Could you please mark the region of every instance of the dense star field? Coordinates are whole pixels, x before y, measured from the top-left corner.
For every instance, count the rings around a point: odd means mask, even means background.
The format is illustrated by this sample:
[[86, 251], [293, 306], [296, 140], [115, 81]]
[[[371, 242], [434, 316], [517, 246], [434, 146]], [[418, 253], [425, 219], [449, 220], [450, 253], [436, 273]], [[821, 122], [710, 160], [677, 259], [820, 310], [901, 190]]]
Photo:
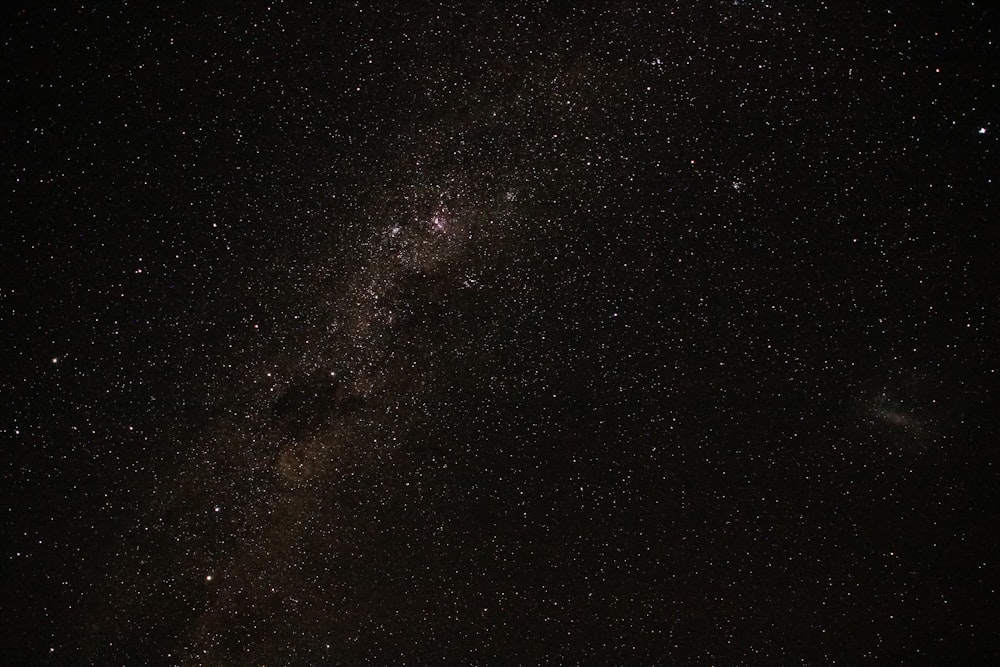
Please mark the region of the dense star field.
[[31, 665], [682, 664], [982, 663], [997, 657], [998, 477], [1000, 234], [997, 217], [998, 54], [991, 3], [654, 2], [480, 2], [64, 5], [34, 2], [3, 10], [1, 335], [2, 663]]

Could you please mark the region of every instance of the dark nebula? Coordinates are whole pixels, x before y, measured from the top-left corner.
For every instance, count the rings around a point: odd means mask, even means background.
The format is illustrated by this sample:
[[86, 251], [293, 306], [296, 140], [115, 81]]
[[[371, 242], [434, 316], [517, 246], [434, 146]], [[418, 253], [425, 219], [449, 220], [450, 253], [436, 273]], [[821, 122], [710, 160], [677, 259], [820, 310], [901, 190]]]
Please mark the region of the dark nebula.
[[997, 223], [997, 15], [986, 3], [870, 4], [726, 2], [476, 2], [73, 5], [22, 2], [3, 9], [3, 226], [0, 264], [3, 589], [4, 665], [989, 664], [997, 661], [998, 472], [1000, 233]]

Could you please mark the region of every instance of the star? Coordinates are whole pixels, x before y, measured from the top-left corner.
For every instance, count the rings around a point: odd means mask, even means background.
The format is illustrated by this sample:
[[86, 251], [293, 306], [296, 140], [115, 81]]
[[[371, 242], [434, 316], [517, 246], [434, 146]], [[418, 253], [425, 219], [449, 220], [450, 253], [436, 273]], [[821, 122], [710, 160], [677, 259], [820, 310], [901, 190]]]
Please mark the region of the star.
[[[694, 3], [610, 3], [598, 10], [457, 0], [440, 12], [409, 3], [375, 12], [335, 2], [256, 13], [195, 11], [17, 12], [4, 47], [17, 69], [6, 115], [12, 180], [4, 201], [10, 249], [0, 299], [7, 356], [2, 397], [17, 442], [0, 463], [11, 566], [4, 590], [7, 664], [37, 664], [54, 647], [63, 662], [136, 663], [155, 654], [177, 664], [315, 663], [325, 645], [343, 663], [463, 661], [672, 662], [831, 662], [851, 652], [874, 661], [926, 662], [958, 646], [972, 664], [991, 654], [986, 570], [994, 558], [988, 511], [1000, 495], [989, 388], [998, 335], [992, 297], [1000, 289], [987, 152], [993, 143], [974, 61], [988, 40], [978, 9], [956, 7], [936, 24], [918, 12], [780, 11], [772, 1], [727, 0], [718, 20], [706, 21]], [[966, 130], [981, 137], [977, 152], [947, 142]]]

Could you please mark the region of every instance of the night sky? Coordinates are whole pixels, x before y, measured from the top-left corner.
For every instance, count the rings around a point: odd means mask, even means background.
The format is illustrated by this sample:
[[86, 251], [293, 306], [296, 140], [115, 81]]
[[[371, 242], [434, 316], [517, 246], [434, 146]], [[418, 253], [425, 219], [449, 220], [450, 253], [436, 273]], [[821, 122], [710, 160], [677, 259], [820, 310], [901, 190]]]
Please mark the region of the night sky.
[[2, 9], [2, 231], [0, 235], [0, 544], [2, 665], [696, 664], [981, 663], [1000, 657], [996, 614], [1000, 540], [1000, 287], [998, 17], [988, 2], [478, 2], [386, 3], [27, 3]]

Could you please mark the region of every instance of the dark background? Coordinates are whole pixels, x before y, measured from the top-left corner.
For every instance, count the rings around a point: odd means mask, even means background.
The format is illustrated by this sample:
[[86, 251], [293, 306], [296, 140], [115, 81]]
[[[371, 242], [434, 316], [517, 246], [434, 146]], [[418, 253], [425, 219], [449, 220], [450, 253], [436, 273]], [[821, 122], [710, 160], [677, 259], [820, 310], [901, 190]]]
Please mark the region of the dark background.
[[723, 3], [273, 3], [16, 6], [3, 10], [0, 283], [2, 488], [4, 664], [533, 664], [983, 662], [996, 657], [997, 475], [998, 284], [996, 15], [982, 3], [790, 3], [743, 0]]

